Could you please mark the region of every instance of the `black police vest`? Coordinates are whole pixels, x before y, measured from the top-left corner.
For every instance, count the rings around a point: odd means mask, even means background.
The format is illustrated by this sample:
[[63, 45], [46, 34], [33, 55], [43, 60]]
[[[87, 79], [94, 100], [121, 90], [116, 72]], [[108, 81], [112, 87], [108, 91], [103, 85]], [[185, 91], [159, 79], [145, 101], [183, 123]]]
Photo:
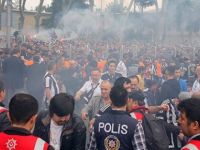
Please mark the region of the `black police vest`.
[[134, 138], [134, 134], [137, 123], [137, 122], [135, 119], [131, 118], [127, 112], [123, 111], [118, 111], [112, 110], [97, 118], [95, 122], [94, 127], [95, 136], [97, 144], [97, 149], [100, 150], [112, 149], [121, 150], [133, 150], [132, 141]]

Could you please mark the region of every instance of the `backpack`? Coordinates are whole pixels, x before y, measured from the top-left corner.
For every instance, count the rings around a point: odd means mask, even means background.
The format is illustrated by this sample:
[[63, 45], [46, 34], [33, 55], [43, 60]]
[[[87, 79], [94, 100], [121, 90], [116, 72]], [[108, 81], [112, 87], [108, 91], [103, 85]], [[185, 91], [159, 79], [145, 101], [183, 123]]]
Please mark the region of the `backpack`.
[[144, 131], [146, 141], [147, 149], [152, 150], [168, 150], [169, 144], [169, 140], [165, 129], [163, 120], [158, 119], [156, 118], [151, 114], [147, 114], [143, 113], [144, 117], [142, 121], [142, 124]]

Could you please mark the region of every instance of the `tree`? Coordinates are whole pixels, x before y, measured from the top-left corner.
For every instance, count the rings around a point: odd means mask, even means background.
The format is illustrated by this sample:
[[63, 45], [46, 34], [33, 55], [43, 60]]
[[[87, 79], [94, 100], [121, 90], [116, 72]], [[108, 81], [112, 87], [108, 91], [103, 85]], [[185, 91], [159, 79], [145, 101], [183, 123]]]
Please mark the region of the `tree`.
[[5, 4], [6, 0], [0, 0], [0, 31], [1, 29], [1, 16], [3, 11], [5, 7]]
[[41, 14], [44, 9], [43, 5], [44, 1], [45, 0], [40, 0], [40, 2], [36, 10], [37, 12], [35, 17], [35, 21], [36, 25], [35, 23], [36, 32], [38, 33], [39, 32], [40, 22]]
[[128, 10], [129, 13], [131, 9], [134, 4], [134, 14], [136, 11], [136, 6], [139, 8], [142, 13], [143, 13], [144, 8], [155, 5], [156, 10], [158, 11], [158, 5], [157, 0], [131, 0], [130, 2], [127, 10]]
[[[85, 0], [53, 0], [52, 5], [52, 21], [54, 25], [54, 28], [58, 24], [63, 15], [64, 14], [68, 13], [70, 10], [75, 9], [89, 9], [90, 7], [89, 5], [85, 3], [87, 1]], [[90, 0], [92, 1], [94, 0]]]
[[91, 11], [93, 11], [94, 5], [94, 0], [89, 0], [90, 7]]
[[12, 8], [18, 10], [19, 10], [19, 0], [12, 0]]
[[0, 10], [3, 10], [5, 6], [6, 0], [0, 0]]
[[44, 6], [45, 10], [44, 8], [45, 12], [52, 12], [52, 5], [51, 5]]
[[22, 30], [24, 25], [24, 19], [25, 21], [24, 12], [25, 8], [26, 0], [19, 0], [19, 9], [20, 13], [19, 22], [19, 29]]
[[[134, 1], [135, 0], [131, 0], [127, 9], [128, 11], [129, 13], [133, 5]], [[134, 8], [134, 13], [135, 11], [135, 6]]]

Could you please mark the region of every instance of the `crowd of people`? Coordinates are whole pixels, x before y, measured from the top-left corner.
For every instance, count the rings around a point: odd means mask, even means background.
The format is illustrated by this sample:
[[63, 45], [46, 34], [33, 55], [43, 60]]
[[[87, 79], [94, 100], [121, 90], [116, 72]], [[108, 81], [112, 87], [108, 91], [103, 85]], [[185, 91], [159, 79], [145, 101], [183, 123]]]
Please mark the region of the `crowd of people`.
[[158, 150], [200, 150], [200, 71], [198, 50], [194, 51], [182, 51], [181, 46], [164, 46], [146, 43], [132, 42], [110, 42], [79, 39], [67, 41], [63, 40], [55, 40], [50, 43], [29, 39], [26, 43], [20, 44], [13, 43], [11, 49], [3, 49], [0, 53], [0, 127], [0, 149], [4, 150], [23, 149], [86, 150]]

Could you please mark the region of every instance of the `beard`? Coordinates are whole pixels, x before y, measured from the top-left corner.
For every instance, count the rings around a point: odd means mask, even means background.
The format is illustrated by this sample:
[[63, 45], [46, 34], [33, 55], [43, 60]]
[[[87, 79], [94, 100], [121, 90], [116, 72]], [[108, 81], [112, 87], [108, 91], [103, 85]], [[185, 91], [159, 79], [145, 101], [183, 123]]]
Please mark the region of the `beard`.
[[55, 123], [59, 126], [65, 125], [63, 124], [67, 123], [64, 121], [59, 121]]

